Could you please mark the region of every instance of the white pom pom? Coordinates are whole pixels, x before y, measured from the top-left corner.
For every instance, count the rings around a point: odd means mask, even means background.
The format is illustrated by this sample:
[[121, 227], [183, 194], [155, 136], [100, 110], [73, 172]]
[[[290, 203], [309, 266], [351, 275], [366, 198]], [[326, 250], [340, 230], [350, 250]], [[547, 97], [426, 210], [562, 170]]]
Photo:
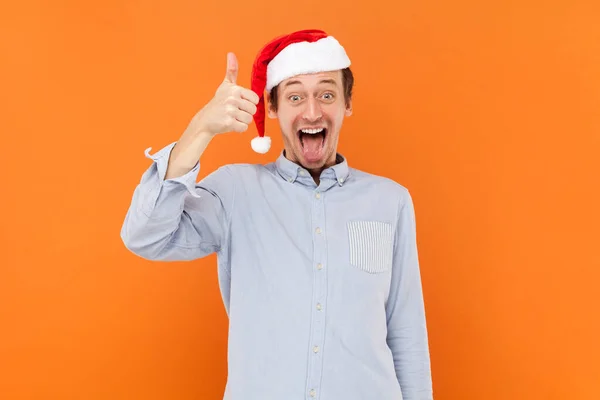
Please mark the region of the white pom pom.
[[266, 136], [262, 137], [258, 136], [251, 140], [251, 146], [252, 148], [255, 152], [263, 154], [268, 152], [271, 146], [271, 138]]

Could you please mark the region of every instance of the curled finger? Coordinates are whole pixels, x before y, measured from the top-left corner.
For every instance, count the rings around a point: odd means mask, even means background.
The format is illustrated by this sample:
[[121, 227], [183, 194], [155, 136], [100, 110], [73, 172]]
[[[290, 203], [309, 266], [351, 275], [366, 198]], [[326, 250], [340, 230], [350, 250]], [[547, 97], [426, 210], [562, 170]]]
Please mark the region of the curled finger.
[[257, 106], [255, 104], [248, 100], [242, 99], [238, 99], [237, 103], [236, 103], [239, 109], [253, 115], [255, 114], [257, 110]]
[[248, 124], [246, 124], [237, 120], [235, 120], [231, 125], [231, 127], [232, 131], [240, 133], [245, 132], [248, 128]]
[[237, 110], [236, 114], [235, 112], [235, 117], [237, 121], [247, 124], [247, 125], [251, 123], [253, 119], [253, 116], [249, 113], [245, 111], [241, 110]]
[[259, 96], [252, 90], [244, 88], [239, 88], [241, 89], [240, 94], [242, 98], [251, 102], [255, 105], [259, 103]]

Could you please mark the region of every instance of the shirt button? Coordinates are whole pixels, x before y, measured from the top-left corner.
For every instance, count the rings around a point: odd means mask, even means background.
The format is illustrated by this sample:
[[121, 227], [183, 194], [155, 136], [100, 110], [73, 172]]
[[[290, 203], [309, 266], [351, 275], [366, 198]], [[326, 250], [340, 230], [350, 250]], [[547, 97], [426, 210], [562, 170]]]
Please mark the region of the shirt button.
[[319, 199], [320, 199], [321, 195], [318, 191], [315, 195], [316, 198]]
[[319, 349], [319, 348], [318, 346], [314, 346], [313, 348], [313, 352], [316, 353], [318, 353]]
[[298, 173], [301, 175], [304, 175], [305, 174], [304, 170], [302, 170]]
[[317, 267], [318, 270], [321, 270], [322, 268], [322, 264], [320, 263], [318, 263], [316, 267]]
[[316, 391], [313, 389], [311, 389], [309, 393], [311, 397], [315, 397], [316, 395]]
[[288, 180], [288, 182], [292, 182], [293, 180], [293, 178], [289, 177]]
[[318, 311], [322, 310], [322, 306], [319, 302], [316, 307]]
[[317, 227], [315, 231], [316, 231], [317, 234], [320, 234], [321, 232], [321, 228]]

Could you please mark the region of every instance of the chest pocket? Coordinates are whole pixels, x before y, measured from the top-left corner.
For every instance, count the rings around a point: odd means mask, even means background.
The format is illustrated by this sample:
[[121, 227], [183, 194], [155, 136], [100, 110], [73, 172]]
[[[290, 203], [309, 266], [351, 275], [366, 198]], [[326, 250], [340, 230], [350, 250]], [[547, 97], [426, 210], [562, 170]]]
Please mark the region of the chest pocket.
[[385, 272], [391, 268], [393, 255], [393, 228], [392, 224], [379, 221], [360, 220], [356, 221], [349, 221], [347, 225], [349, 252], [349, 260], [351, 265], [364, 271], [373, 274]]

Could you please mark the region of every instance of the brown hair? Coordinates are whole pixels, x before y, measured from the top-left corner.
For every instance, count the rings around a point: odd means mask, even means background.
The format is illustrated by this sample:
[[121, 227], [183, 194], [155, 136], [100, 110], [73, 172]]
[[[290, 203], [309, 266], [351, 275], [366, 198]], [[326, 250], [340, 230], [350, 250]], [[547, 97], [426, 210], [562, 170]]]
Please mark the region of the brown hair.
[[[344, 92], [344, 96], [347, 105], [351, 101], [353, 92], [354, 81], [354, 77], [352, 72], [349, 67], [342, 69], [342, 81]], [[270, 94], [270, 107], [275, 111], [277, 111], [278, 105], [278, 86], [276, 86], [271, 89]]]

